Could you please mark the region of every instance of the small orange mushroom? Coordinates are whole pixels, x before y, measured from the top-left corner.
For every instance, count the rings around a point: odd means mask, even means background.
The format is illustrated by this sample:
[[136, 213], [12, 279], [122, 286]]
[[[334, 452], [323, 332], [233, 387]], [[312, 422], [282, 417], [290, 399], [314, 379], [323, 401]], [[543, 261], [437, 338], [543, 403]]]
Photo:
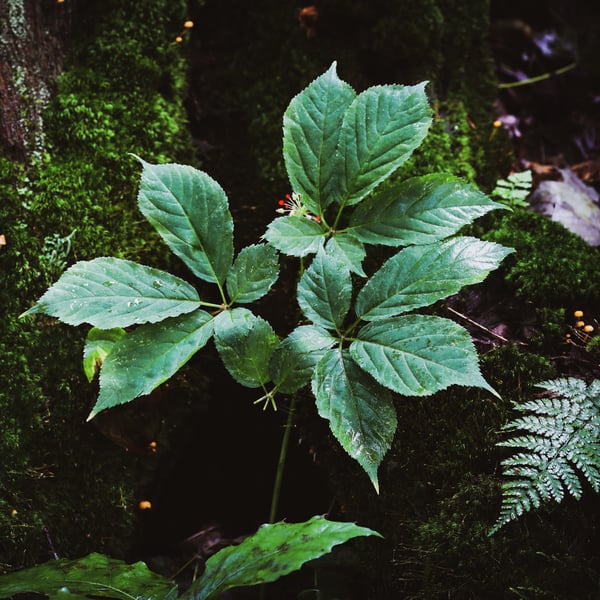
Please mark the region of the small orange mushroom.
[[300, 26], [306, 33], [307, 37], [313, 37], [316, 33], [316, 28], [319, 17], [319, 11], [317, 7], [313, 5], [301, 8], [298, 14], [298, 19]]
[[183, 26], [185, 29], [189, 29], [194, 27], [194, 22], [190, 20], [186, 20], [183, 25]]
[[587, 333], [590, 333], [594, 331], [594, 327], [593, 326], [588, 324], [583, 327], [583, 331]]
[[581, 310], [575, 310], [573, 314], [575, 318], [582, 318], [584, 315], [583, 311]]
[[152, 508], [152, 504], [151, 503], [149, 500], [143, 500], [139, 502], [138, 507], [141, 510], [148, 510]]
[[182, 36], [178, 36], [175, 38], [175, 42], [180, 43], [184, 40], [183, 39]]
[[585, 326], [585, 322], [580, 320], [575, 323], [575, 327], [579, 328], [583, 328]]

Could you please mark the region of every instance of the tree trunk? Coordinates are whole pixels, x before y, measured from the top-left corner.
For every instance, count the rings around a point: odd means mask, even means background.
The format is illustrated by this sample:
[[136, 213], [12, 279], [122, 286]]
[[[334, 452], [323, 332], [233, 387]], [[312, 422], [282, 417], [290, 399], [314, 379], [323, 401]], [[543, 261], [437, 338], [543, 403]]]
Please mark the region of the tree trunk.
[[69, 29], [71, 9], [69, 4], [58, 2], [51, 3], [40, 0], [8, 0], [0, 3], [0, 146], [16, 159], [22, 160], [41, 155], [44, 145], [44, 132], [42, 114], [51, 97], [51, 90], [62, 67], [62, 34]]

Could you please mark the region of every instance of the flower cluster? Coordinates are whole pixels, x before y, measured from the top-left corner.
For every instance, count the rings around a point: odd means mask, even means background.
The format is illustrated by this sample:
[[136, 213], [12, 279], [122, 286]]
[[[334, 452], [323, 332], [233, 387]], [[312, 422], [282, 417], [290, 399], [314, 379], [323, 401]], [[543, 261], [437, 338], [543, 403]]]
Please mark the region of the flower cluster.
[[285, 200], [281, 199], [278, 202], [279, 207], [276, 212], [290, 216], [301, 216], [320, 223], [321, 217], [310, 213], [302, 201], [302, 196], [295, 192], [285, 195]]

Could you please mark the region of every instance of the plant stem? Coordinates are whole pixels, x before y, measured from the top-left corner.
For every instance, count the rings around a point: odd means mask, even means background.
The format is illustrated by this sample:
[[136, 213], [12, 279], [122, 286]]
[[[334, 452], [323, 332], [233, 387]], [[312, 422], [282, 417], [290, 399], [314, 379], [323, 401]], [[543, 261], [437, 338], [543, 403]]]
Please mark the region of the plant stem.
[[334, 230], [336, 229], [342, 214], [343, 210], [345, 206], [345, 202], [341, 204], [336, 215], [333, 225], [331, 229]]
[[291, 431], [292, 428], [296, 401], [296, 397], [292, 396], [291, 402], [280, 450], [271, 502], [271, 507], [269, 517], [269, 523], [275, 522], [280, 496], [284, 470]]

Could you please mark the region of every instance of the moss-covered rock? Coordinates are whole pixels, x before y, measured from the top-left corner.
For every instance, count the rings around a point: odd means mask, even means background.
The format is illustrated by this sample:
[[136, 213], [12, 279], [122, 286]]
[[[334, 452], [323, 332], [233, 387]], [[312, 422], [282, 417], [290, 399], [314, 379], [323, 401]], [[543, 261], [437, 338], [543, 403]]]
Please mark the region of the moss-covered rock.
[[515, 254], [508, 258], [502, 267], [506, 280], [514, 286], [516, 294], [538, 307], [550, 309], [569, 308], [573, 305], [580, 308], [592, 305], [600, 296], [600, 252], [569, 231], [559, 223], [524, 209], [516, 209], [512, 212], [504, 214], [500, 217], [495, 216], [484, 226], [488, 231], [482, 235], [487, 240], [496, 242], [515, 248]]

